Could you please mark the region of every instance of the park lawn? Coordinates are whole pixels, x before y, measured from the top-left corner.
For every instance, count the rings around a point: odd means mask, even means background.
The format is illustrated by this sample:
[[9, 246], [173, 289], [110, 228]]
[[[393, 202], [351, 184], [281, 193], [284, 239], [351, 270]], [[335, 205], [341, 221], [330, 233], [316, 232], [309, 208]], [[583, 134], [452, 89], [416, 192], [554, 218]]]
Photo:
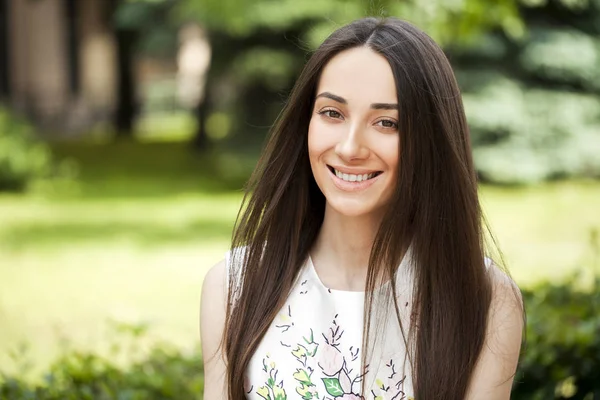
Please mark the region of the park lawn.
[[[0, 370], [12, 370], [9, 353], [26, 340], [37, 373], [59, 352], [58, 342], [62, 337], [78, 346], [101, 349], [106, 340], [107, 319], [131, 323], [149, 322], [154, 336], [191, 350], [198, 346], [198, 307], [202, 281], [207, 269], [221, 258], [226, 249], [241, 196], [234, 179], [227, 181], [212, 175], [215, 170], [180, 147], [150, 146], [140, 152], [137, 145], [126, 144], [113, 147], [62, 148], [58, 150], [81, 161], [81, 182], [65, 193], [0, 196]], [[600, 194], [600, 183], [562, 183], [529, 188], [507, 188], [483, 187], [481, 193], [484, 208], [515, 279], [523, 286], [543, 279], [559, 279], [584, 264], [591, 256], [590, 231], [600, 229], [600, 216], [597, 205]]]
[[171, 198], [138, 200], [134, 199], [113, 200], [51, 201], [33, 198], [0, 197], [0, 214], [4, 217], [0, 231], [0, 345], [0, 371], [9, 365], [8, 350], [17, 348], [23, 340], [28, 341], [34, 364], [42, 366], [58, 354], [57, 340], [63, 337], [79, 346], [96, 348], [104, 343], [108, 319], [129, 323], [150, 323], [152, 335], [190, 350], [198, 345], [198, 309], [202, 279], [207, 269], [224, 256], [239, 200], [237, 195], [215, 195], [210, 197], [199, 195], [181, 196]]

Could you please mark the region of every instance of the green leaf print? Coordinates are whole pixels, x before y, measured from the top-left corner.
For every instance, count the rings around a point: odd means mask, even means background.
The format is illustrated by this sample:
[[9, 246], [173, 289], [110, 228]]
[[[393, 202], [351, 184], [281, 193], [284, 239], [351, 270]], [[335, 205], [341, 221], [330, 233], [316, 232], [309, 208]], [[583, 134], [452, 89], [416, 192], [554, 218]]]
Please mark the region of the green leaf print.
[[307, 339], [307, 338], [303, 336], [303, 337], [304, 342], [305, 340], [306, 346], [304, 346], [299, 344], [299, 347], [300, 346], [304, 347], [306, 351], [306, 355], [309, 357], [313, 357], [316, 355], [319, 345], [318, 343], [314, 341], [314, 333], [312, 329], [310, 331], [310, 339]]
[[261, 386], [256, 392], [259, 396], [266, 400], [272, 400], [269, 390], [267, 386]]
[[312, 392], [310, 391], [309, 387], [304, 384], [300, 385], [302, 386], [296, 388], [296, 392], [301, 396], [303, 400], [312, 400], [313, 398]]
[[342, 396], [344, 393], [342, 389], [338, 378], [322, 378], [322, 380], [325, 385], [326, 391], [331, 395], [335, 397], [340, 396]]
[[315, 386], [312, 382], [309, 375], [308, 374], [305, 369], [297, 369], [293, 376], [297, 381], [303, 384], [305, 384], [309, 386]]
[[315, 343], [314, 342], [314, 334], [312, 329], [310, 329], [310, 339], [306, 339], [304, 336], [303, 338], [307, 344]]
[[274, 400], [287, 400], [287, 396], [284, 389], [283, 388], [279, 386], [274, 386], [276, 387], [273, 387]]
[[292, 355], [298, 359], [299, 360], [300, 360], [305, 357], [306, 357], [307, 353], [307, 349], [303, 346], [299, 345], [297, 348], [292, 351]]

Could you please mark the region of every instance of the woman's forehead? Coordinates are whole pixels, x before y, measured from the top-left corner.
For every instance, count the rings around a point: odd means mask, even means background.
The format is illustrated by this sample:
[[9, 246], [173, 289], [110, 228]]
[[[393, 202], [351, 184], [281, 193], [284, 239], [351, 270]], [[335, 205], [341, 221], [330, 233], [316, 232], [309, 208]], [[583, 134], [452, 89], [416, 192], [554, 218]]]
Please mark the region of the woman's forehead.
[[393, 103], [397, 102], [396, 86], [392, 70], [386, 58], [367, 47], [363, 46], [343, 51], [332, 58], [325, 66], [321, 74], [316, 95], [323, 92], [328, 92], [345, 99], [350, 103]]

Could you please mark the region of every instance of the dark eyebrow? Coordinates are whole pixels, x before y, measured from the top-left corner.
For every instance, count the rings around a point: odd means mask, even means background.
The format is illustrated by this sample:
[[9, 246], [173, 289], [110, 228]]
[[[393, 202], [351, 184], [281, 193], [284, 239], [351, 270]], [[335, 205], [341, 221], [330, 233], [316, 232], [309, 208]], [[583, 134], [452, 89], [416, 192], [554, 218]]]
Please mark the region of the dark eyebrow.
[[377, 110], [399, 110], [399, 108], [398, 104], [388, 103], [373, 103], [372, 105], [371, 103], [371, 108]]
[[[398, 110], [399, 108], [398, 104], [388, 103], [374, 103], [369, 107], [376, 110]], [[347, 100], [339, 96], [333, 94], [329, 92], [322, 92], [316, 96], [316, 98], [323, 97], [328, 98], [342, 104], [348, 104]]]
[[335, 101], [342, 104], [348, 104], [346, 100], [343, 98], [339, 96], [333, 94], [329, 92], [323, 92], [316, 96], [316, 98], [323, 97], [325, 97]]

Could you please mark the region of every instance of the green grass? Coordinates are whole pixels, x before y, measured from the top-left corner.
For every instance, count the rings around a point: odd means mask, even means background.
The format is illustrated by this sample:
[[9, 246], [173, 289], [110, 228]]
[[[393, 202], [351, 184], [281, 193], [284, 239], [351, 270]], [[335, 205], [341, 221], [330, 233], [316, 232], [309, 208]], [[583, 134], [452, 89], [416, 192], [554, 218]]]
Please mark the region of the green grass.
[[[481, 191], [482, 204], [492, 229], [504, 254], [511, 273], [519, 284], [528, 285], [544, 279], [555, 280], [560, 279], [580, 268], [591, 268], [596, 256], [593, 249], [598, 246], [597, 232], [600, 232], [600, 210], [598, 206], [600, 197], [600, 182], [565, 182], [527, 188], [510, 188], [484, 187]], [[596, 243], [592, 243], [593, 232], [596, 232]]]
[[[149, 144], [121, 143], [116, 145], [59, 145], [56, 150], [60, 155], [77, 159], [81, 167], [80, 181], [56, 191], [36, 191], [27, 195], [0, 195], [0, 370], [12, 369], [9, 353], [23, 341], [30, 342], [30, 354], [38, 371], [57, 355], [60, 337], [66, 338], [77, 346], [102, 349], [107, 319], [133, 323], [148, 322], [156, 336], [186, 348], [198, 346], [198, 308], [202, 280], [208, 268], [220, 259], [227, 248], [233, 223], [241, 197], [240, 187], [252, 164], [252, 156], [237, 157], [227, 153], [198, 156], [182, 144]], [[531, 188], [482, 188], [483, 205], [513, 274], [520, 284], [527, 285], [544, 278], [559, 279], [584, 263], [590, 256], [589, 235], [593, 229], [600, 230], [600, 213], [596, 210], [600, 195], [600, 182], [555, 184]]]

